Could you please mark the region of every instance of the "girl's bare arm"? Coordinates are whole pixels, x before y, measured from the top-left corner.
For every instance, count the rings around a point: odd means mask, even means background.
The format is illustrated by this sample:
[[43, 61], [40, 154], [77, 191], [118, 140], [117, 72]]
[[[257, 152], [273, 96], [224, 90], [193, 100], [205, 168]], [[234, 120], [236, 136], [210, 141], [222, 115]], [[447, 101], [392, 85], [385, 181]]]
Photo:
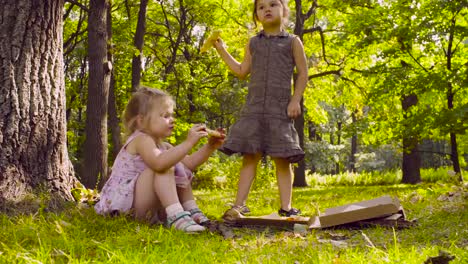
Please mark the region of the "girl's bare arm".
[[220, 135], [210, 136], [208, 140], [208, 143], [203, 146], [198, 150], [192, 154], [184, 158], [183, 162], [186, 167], [192, 171], [202, 164], [207, 161], [211, 154], [223, 144], [225, 138], [224, 129], [215, 130]]
[[164, 143], [164, 150], [160, 150], [152, 138], [146, 135], [139, 136], [134, 139], [134, 148], [137, 154], [141, 156], [146, 165], [155, 171], [162, 172], [167, 170], [185, 158], [190, 151], [198, 142], [201, 138], [207, 136], [207, 133], [204, 129], [204, 125], [196, 125], [190, 130], [186, 140], [176, 146], [172, 146], [168, 143]]
[[288, 105], [287, 113], [289, 118], [297, 118], [301, 113], [301, 109], [300, 102], [307, 84], [308, 76], [307, 64], [303, 46], [299, 38], [297, 36], [293, 41], [293, 53], [295, 64], [296, 64], [297, 78], [295, 81], [294, 93]]
[[307, 84], [308, 80], [308, 70], [307, 61], [303, 45], [300, 39], [297, 36], [293, 41], [293, 54], [296, 66], [297, 76], [294, 89], [292, 100], [300, 102]]
[[217, 38], [219, 39], [214, 43], [214, 45], [218, 53], [222, 59], [233, 73], [240, 78], [243, 79], [250, 73], [251, 61], [251, 56], [250, 52], [249, 43], [245, 46], [245, 52], [244, 57], [242, 63], [240, 63], [235, 59], [231, 56], [231, 54], [227, 51], [221, 38]]

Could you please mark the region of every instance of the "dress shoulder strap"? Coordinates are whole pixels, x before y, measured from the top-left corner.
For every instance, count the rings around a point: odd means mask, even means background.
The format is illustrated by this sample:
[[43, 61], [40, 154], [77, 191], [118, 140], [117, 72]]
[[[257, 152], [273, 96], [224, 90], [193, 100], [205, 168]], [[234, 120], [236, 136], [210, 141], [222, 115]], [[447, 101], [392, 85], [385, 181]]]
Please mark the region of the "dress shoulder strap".
[[138, 136], [141, 135], [146, 135], [145, 133], [140, 131], [141, 130], [135, 130], [127, 139], [123, 147], [122, 148], [122, 149], [126, 148], [126, 146]]

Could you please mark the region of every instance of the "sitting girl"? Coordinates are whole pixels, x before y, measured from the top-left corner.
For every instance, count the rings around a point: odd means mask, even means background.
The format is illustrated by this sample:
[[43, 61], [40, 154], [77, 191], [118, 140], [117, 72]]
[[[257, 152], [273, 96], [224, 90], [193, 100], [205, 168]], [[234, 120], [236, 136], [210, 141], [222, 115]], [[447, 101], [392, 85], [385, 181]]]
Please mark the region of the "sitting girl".
[[175, 103], [169, 95], [157, 89], [142, 87], [135, 93], [129, 101], [124, 114], [124, 123], [128, 133], [130, 135], [115, 160], [110, 177], [102, 189], [100, 201], [94, 206], [98, 214], [132, 213], [136, 219], [150, 221], [158, 216], [159, 209], [164, 207], [168, 226], [187, 232], [196, 232], [205, 230], [204, 226], [209, 220], [198, 207], [194, 199], [191, 186], [192, 171], [207, 160], [214, 151], [221, 146], [224, 140], [224, 131], [220, 129], [221, 137], [209, 137], [208, 143], [192, 154], [188, 155], [189, 151], [198, 143], [200, 139], [208, 135], [205, 125], [194, 125], [188, 132], [187, 139], [175, 147], [163, 141], [172, 134], [174, 127], [174, 109]]

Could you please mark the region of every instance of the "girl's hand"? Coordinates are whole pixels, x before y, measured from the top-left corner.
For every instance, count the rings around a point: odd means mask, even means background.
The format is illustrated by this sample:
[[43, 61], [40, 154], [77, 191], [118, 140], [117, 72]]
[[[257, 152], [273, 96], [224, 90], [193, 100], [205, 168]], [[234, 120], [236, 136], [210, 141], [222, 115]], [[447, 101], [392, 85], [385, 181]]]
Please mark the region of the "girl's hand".
[[206, 129], [206, 126], [203, 124], [196, 124], [192, 126], [192, 127], [188, 132], [187, 137], [187, 141], [191, 142], [192, 144], [193, 145], [194, 145], [202, 138], [207, 136], [208, 134], [205, 129]]
[[222, 39], [221, 38], [217, 38], [214, 42], [213, 40], [213, 46], [214, 46], [216, 50], [221, 50], [219, 49], [225, 48], [225, 45]]
[[296, 102], [295, 100], [291, 100], [288, 105], [287, 111], [288, 117], [292, 118], [293, 119], [297, 118], [301, 113], [301, 111], [300, 102]]
[[208, 140], [208, 145], [216, 149], [218, 149], [224, 142], [226, 136], [225, 133], [225, 129], [221, 128], [217, 128], [216, 131], [221, 135], [219, 136], [210, 136]]

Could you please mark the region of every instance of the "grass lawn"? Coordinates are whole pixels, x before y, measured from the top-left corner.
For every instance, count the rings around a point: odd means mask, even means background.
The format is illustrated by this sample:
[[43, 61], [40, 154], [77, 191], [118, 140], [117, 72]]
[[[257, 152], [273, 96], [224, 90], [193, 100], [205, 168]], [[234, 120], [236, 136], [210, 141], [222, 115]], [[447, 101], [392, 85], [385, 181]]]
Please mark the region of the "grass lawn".
[[[349, 186], [304, 187], [294, 189], [294, 206], [300, 208], [306, 216], [316, 214], [318, 210], [377, 197], [388, 194], [399, 198], [409, 220], [417, 220], [417, 226], [405, 229], [381, 228], [312, 230], [302, 235], [291, 230], [268, 228], [233, 228], [229, 232], [233, 235], [228, 237], [218, 232], [206, 232], [199, 234], [187, 234], [160, 226], [150, 226], [122, 217], [107, 218], [95, 214], [92, 208], [69, 206], [58, 213], [48, 212], [45, 207], [32, 214], [12, 215], [0, 214], [1, 227], [0, 236], [0, 263], [210, 263], [416, 263], [421, 264], [430, 257], [438, 256], [441, 250], [456, 258], [449, 263], [468, 263], [468, 188], [446, 183], [428, 183], [417, 185]], [[200, 208], [211, 218], [218, 220], [234, 198], [234, 190], [195, 191]], [[278, 191], [274, 189], [252, 192], [249, 197], [249, 205], [254, 215], [264, 215], [278, 210]]]

